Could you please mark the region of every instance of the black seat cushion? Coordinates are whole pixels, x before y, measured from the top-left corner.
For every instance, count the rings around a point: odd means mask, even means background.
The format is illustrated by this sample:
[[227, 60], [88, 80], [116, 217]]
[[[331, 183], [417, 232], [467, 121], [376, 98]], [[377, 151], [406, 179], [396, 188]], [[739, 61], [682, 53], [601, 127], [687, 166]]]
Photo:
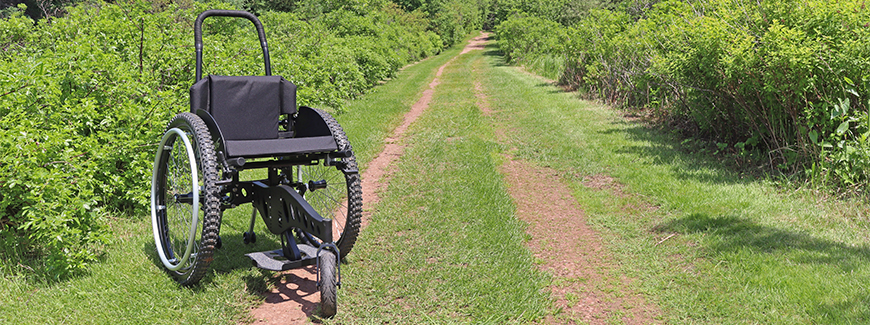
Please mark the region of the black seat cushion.
[[286, 138], [262, 140], [230, 140], [226, 141], [226, 150], [229, 157], [265, 157], [295, 154], [324, 153], [339, 150], [332, 135], [324, 136], [297, 138]]
[[191, 112], [202, 109], [210, 113], [219, 127], [225, 140], [245, 140], [278, 139], [278, 123], [280, 114], [293, 114], [297, 111], [295, 98], [296, 86], [279, 76], [220, 76], [210, 75], [195, 83], [191, 88]]

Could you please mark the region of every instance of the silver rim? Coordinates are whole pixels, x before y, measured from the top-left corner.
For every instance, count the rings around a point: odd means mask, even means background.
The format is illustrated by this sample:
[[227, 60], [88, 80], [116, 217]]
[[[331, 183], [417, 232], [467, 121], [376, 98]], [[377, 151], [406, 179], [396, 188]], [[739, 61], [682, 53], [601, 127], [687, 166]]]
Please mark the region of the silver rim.
[[[178, 128], [172, 128], [165, 133], [158, 147], [153, 170], [151, 193], [151, 217], [153, 232], [158, 254], [164, 266], [169, 270], [176, 271], [182, 268], [188, 261], [192, 255], [199, 223], [199, 172], [197, 166], [193, 147], [186, 133]], [[166, 214], [168, 222], [179, 222], [183, 224], [189, 224], [189, 230], [185, 239], [183, 235], [178, 237], [187, 244], [181, 257], [175, 256], [171, 259], [166, 255], [167, 248], [175, 250], [171, 247], [164, 247], [165, 242], [161, 238], [161, 231], [158, 217], [160, 213]], [[161, 161], [164, 155], [175, 153], [180, 155], [180, 150], [172, 151], [173, 147], [165, 145], [173, 137], [182, 139], [185, 148], [186, 158], [171, 156], [166, 159], [166, 170], [176, 171], [187, 166], [182, 161], [186, 159], [189, 172], [176, 173], [165, 176], [172, 179], [172, 188], [168, 188], [165, 184], [163, 190], [157, 186], [165, 181], [158, 178]], [[192, 193], [191, 204], [180, 203], [166, 195], [165, 200], [165, 205], [158, 205], [157, 198], [161, 190], [168, 192], [163, 194], [182, 195], [188, 192]], [[189, 208], [190, 219], [185, 219], [186, 212]], [[174, 165], [181, 168], [170, 169], [167, 165]], [[169, 216], [176, 216], [178, 220], [169, 220]], [[173, 141], [173, 146], [178, 145], [178, 141]], [[169, 234], [171, 241], [174, 234]], [[169, 213], [173, 211], [177, 213]]]

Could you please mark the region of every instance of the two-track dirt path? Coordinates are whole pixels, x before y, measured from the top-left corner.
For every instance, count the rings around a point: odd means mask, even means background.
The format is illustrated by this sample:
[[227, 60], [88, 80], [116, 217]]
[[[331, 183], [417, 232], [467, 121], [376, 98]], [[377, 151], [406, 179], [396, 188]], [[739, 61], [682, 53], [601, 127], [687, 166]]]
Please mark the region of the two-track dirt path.
[[[515, 205], [518, 218], [528, 224], [526, 231], [531, 237], [528, 245], [533, 254], [542, 261], [540, 268], [555, 277], [550, 289], [559, 313], [547, 317], [544, 322], [550, 324], [572, 323], [593, 324], [607, 324], [618, 321], [628, 324], [655, 324], [660, 313], [657, 307], [647, 303], [641, 295], [627, 290], [620, 284], [633, 281], [627, 277], [613, 278], [617, 272], [597, 232], [587, 224], [585, 213], [571, 193], [570, 187], [560, 181], [560, 175], [555, 171], [506, 154], [504, 163], [500, 169]], [[508, 145], [504, 132], [505, 128], [500, 121], [511, 118], [492, 109], [484, 86], [478, 77], [474, 87], [477, 104], [481, 111], [493, 124], [497, 141]], [[611, 183], [603, 184], [588, 182], [584, 185], [600, 190], [618, 189], [612, 178], [602, 176], [594, 179], [608, 179]], [[472, 72], [480, 74], [479, 68]], [[514, 152], [514, 147], [507, 152]]]
[[[557, 308], [562, 308], [562, 313], [544, 319], [544, 323], [570, 323], [603, 324], [616, 320], [629, 324], [644, 324], [657, 323], [658, 309], [648, 303], [639, 295], [607, 283], [615, 268], [608, 259], [608, 254], [596, 232], [587, 225], [584, 212], [577, 204], [567, 187], [552, 180], [560, 178], [553, 171], [507, 155], [501, 171], [517, 208], [518, 217], [529, 224], [527, 231], [532, 237], [528, 244], [532, 252], [543, 261], [540, 267], [556, 279], [550, 288]], [[307, 324], [319, 300], [319, 293], [315, 285], [315, 275], [313, 267], [281, 273], [273, 278], [276, 287], [266, 294], [265, 302], [251, 312], [256, 324]], [[428, 108], [445, 67], [451, 63], [453, 58], [439, 68], [429, 87], [405, 115], [401, 123], [385, 141], [385, 147], [366, 167], [362, 175], [363, 202], [366, 209], [363, 215], [363, 228], [366, 224], [372, 208], [380, 201], [379, 195], [386, 187], [390, 178], [390, 166], [405, 152], [405, 131]], [[485, 87], [479, 80], [473, 90], [478, 99], [479, 109], [497, 125], [500, 113], [491, 109]], [[460, 55], [485, 48], [490, 35], [483, 33], [468, 43]], [[496, 132], [499, 141], [504, 141], [502, 133]], [[615, 188], [604, 183], [602, 190]], [[632, 280], [623, 278], [615, 282], [622, 283]], [[527, 191], [528, 188], [539, 188], [535, 191]]]
[[[316, 287], [315, 271], [313, 267], [306, 268], [284, 272], [274, 278], [275, 286], [266, 296], [264, 303], [250, 312], [255, 320], [255, 324], [306, 324], [320, 300], [319, 292]], [[391, 135], [385, 139], [384, 149], [371, 161], [367, 165], [362, 174], [362, 186], [364, 209], [362, 224], [363, 229], [367, 225], [371, 210], [380, 200], [379, 193], [385, 189], [390, 177], [389, 168], [403, 153], [405, 148], [404, 137], [409, 126], [417, 120], [428, 107], [445, 67], [451, 63], [453, 58], [438, 68], [435, 78], [429, 83], [429, 89], [424, 90], [421, 97], [404, 116], [400, 125], [394, 129]], [[481, 36], [471, 41], [462, 53], [466, 53], [473, 49], [482, 49], [485, 36]]]

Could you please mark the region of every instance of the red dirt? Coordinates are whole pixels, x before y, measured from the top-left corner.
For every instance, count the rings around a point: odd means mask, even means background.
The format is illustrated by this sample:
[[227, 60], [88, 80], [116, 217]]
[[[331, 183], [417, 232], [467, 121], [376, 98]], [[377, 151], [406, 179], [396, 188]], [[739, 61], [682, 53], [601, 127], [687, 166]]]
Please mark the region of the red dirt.
[[485, 32], [481, 32], [481, 34], [470, 41], [459, 55], [464, 54], [469, 52], [473, 50], [483, 50], [486, 44], [490, 39], [490, 34]]
[[[528, 245], [535, 256], [541, 261], [540, 268], [555, 277], [553, 283], [549, 288], [555, 300], [555, 307], [562, 310], [555, 315], [549, 316], [542, 322], [549, 324], [563, 323], [608, 324], [616, 320], [629, 324], [656, 324], [661, 313], [656, 306], [647, 303], [642, 295], [624, 289], [624, 284], [633, 280], [617, 274], [618, 268], [611, 263], [608, 252], [596, 231], [587, 224], [585, 212], [578, 206], [568, 186], [559, 181], [560, 175], [554, 170], [533, 164], [506, 154], [501, 170], [517, 209], [517, 217], [528, 224], [526, 231], [531, 237]], [[586, 178], [583, 185], [601, 191], [607, 191], [624, 198], [623, 186], [607, 175], [602, 174]], [[478, 106], [484, 115], [490, 117], [499, 113], [492, 110], [481, 83], [476, 81], [474, 90], [478, 100]], [[498, 124], [499, 117], [492, 117], [497, 141], [506, 142], [504, 127]]]
[[543, 262], [539, 268], [555, 276], [550, 288], [557, 307], [562, 309], [561, 313], [545, 318], [545, 323], [609, 324], [614, 317], [627, 324], [655, 324], [660, 313], [656, 307], [647, 303], [641, 295], [625, 290], [622, 284], [633, 280], [617, 274], [617, 267], [612, 264], [597, 232], [587, 225], [585, 213], [577, 204], [568, 187], [559, 181], [560, 175], [552, 169], [538, 166], [506, 155], [506, 162], [502, 165], [501, 170], [508, 184], [509, 191], [516, 205], [518, 218], [528, 224], [526, 232], [532, 236], [528, 245], [537, 258]]
[[[655, 324], [660, 313], [654, 306], [647, 304], [641, 295], [624, 290], [619, 284], [633, 280], [622, 276], [614, 280], [616, 268], [607, 258], [608, 254], [596, 232], [587, 225], [584, 212], [577, 205], [568, 188], [558, 181], [559, 175], [551, 169], [539, 167], [508, 155], [501, 169], [516, 205], [519, 218], [529, 224], [527, 232], [532, 236], [529, 245], [535, 256], [543, 262], [541, 268], [554, 276], [554, 284], [549, 288], [562, 312], [544, 319], [544, 323], [566, 323], [605, 324], [615, 319], [630, 324]], [[266, 295], [265, 302], [250, 312], [256, 324], [304, 324], [309, 322], [320, 299], [315, 284], [314, 267], [279, 273], [271, 280], [279, 282]], [[380, 200], [378, 194], [385, 189], [390, 177], [390, 166], [405, 151], [404, 136], [407, 129], [428, 108], [442, 72], [452, 59], [439, 68], [435, 78], [404, 117], [403, 121], [386, 140], [384, 150], [367, 165], [362, 180], [364, 206], [370, 209]], [[585, 185], [598, 190], [611, 190], [616, 195], [623, 195], [620, 185], [605, 174], [586, 179]], [[476, 81], [474, 89], [481, 111], [488, 117], [499, 113], [492, 110], [480, 83]], [[484, 48], [488, 35], [483, 33], [468, 44], [461, 54]], [[363, 228], [372, 211], [365, 210], [363, 214]], [[502, 133], [498, 141], [505, 141]]]
[[[315, 270], [313, 265], [305, 268], [287, 271], [278, 274], [271, 280], [277, 282], [274, 289], [264, 294], [266, 299], [263, 304], [251, 310], [251, 315], [254, 319], [254, 324], [306, 324], [314, 313], [316, 305], [320, 302], [319, 292], [316, 287]], [[385, 141], [385, 146], [382, 152], [366, 165], [366, 169], [361, 175], [364, 207], [374, 207], [380, 199], [378, 194], [383, 191], [388, 183], [390, 172], [389, 168], [397, 158], [401, 156], [405, 149], [404, 135], [410, 125], [419, 118], [429, 105], [444, 69], [454, 59], [450, 60], [439, 68], [435, 77], [419, 99], [404, 116], [402, 122]], [[483, 49], [486, 35], [473, 39], [462, 53], [475, 49]], [[370, 208], [363, 211], [362, 228], [366, 228], [371, 212]]]

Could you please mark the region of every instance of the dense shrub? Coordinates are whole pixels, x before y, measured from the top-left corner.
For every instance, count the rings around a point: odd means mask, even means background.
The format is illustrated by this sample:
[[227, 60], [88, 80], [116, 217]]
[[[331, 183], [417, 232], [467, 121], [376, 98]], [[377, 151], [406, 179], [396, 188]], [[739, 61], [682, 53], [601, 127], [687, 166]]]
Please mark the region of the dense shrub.
[[488, 29], [492, 29], [513, 16], [518, 13], [543, 19], [561, 24], [565, 26], [570, 26], [587, 16], [589, 11], [593, 9], [610, 8], [618, 6], [622, 1], [620, 0], [488, 0], [481, 3], [482, 18], [484, 27]]
[[446, 45], [451, 46], [459, 43], [470, 33], [481, 28], [481, 18], [478, 4], [474, 2], [459, 0], [448, 0], [441, 2], [433, 2], [430, 8], [429, 7], [434, 32], [440, 35]]
[[[517, 64], [529, 66], [535, 71], [543, 74], [548, 77], [554, 78], [559, 76], [564, 68], [567, 52], [566, 53], [567, 36], [566, 29], [558, 23], [534, 16], [523, 14], [518, 14], [513, 18], [505, 21], [496, 27], [499, 45], [507, 61]], [[549, 68], [540, 64], [554, 61], [558, 63], [554, 66]]]
[[482, 19], [481, 10], [489, 0], [393, 0], [391, 1], [408, 12], [414, 12], [424, 14], [429, 19], [430, 23], [427, 28], [439, 36], [444, 45], [448, 47], [457, 44], [470, 33], [482, 27]]
[[[119, 211], [134, 215], [146, 215], [154, 147], [166, 122], [175, 114], [188, 109], [188, 87], [192, 84], [194, 65], [192, 25], [197, 13], [209, 8], [233, 9], [230, 5], [220, 2], [179, 4], [131, 0], [112, 3], [90, 2], [67, 8], [67, 15], [35, 23], [16, 9], [0, 23], [0, 255], [4, 258], [35, 257], [34, 267], [46, 267], [50, 276], [64, 276], [97, 259], [108, 236], [106, 217]], [[410, 61], [441, 51], [441, 38], [426, 29], [429, 21], [419, 14], [408, 14], [389, 3], [364, 15], [349, 9], [303, 18], [293, 13], [260, 12], [270, 46], [274, 74], [281, 75], [299, 85], [299, 105], [327, 106], [340, 112], [344, 102], [357, 96]], [[246, 21], [215, 16], [204, 23], [204, 73], [231, 75], [263, 73], [260, 47], [253, 26]], [[377, 2], [353, 1], [363, 7]]]
[[[569, 25], [555, 26], [549, 40], [534, 40], [539, 43], [555, 42], [567, 34], [568, 46], [556, 46], [567, 58], [561, 81], [619, 106], [649, 108], [659, 116], [678, 122], [694, 134], [713, 139], [742, 153], [755, 152], [781, 171], [800, 171], [802, 166], [815, 166], [815, 172], [845, 185], [867, 183], [867, 131], [868, 69], [870, 65], [870, 11], [859, 2], [799, 1], [780, 0], [757, 2], [721, 0], [633, 1], [621, 11], [591, 10], [584, 19]], [[504, 51], [514, 57], [520, 55], [543, 56], [541, 49], [525, 50], [533, 41], [522, 35], [500, 32], [498, 38]], [[509, 26], [526, 18], [515, 16], [502, 25]]]

